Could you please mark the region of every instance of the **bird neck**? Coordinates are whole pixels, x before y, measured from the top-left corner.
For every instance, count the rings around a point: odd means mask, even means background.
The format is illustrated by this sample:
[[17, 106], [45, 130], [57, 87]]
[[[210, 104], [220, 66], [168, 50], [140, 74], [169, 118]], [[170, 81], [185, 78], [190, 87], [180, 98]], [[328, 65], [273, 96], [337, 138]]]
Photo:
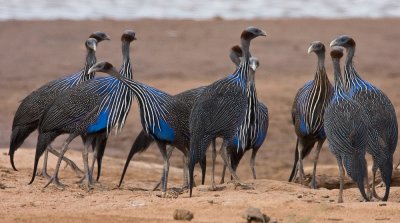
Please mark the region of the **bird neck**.
[[250, 57], [251, 57], [249, 47], [250, 49], [250, 40], [242, 38], [241, 41], [241, 46], [243, 54], [242, 61], [242, 62], [244, 61], [248, 61]]
[[132, 79], [132, 69], [130, 59], [130, 42], [124, 41], [122, 43], [122, 48], [123, 62], [122, 66], [121, 71], [120, 71], [123, 76], [127, 78]]
[[316, 85], [321, 88], [329, 84], [329, 80], [327, 76], [324, 64], [325, 60], [325, 56], [324, 53], [320, 53], [316, 55], [318, 56], [318, 58], [317, 62], [317, 66], [315, 75], [314, 80], [314, 85]]
[[88, 72], [91, 67], [96, 63], [96, 60], [95, 51], [88, 49], [87, 52], [86, 59], [82, 76], [83, 81], [91, 79], [95, 76], [95, 74], [94, 72], [89, 74]]
[[116, 77], [131, 90], [137, 98], [140, 110], [142, 124], [143, 129], [148, 133], [152, 133], [158, 130], [161, 130], [161, 122], [165, 122], [168, 112], [167, 107], [168, 101], [174, 100], [169, 95], [159, 90], [154, 88], [130, 79], [120, 76]]
[[338, 58], [334, 58], [332, 59], [333, 63], [334, 74], [335, 86], [335, 93], [339, 93], [339, 94], [343, 93], [343, 83], [340, 65], [340, 62]]
[[348, 89], [351, 89], [351, 84], [356, 82], [355, 80], [360, 78], [355, 69], [353, 63], [353, 59], [355, 52], [355, 47], [349, 47], [347, 50], [347, 55], [345, 63], [345, 74], [344, 72], [345, 82]]

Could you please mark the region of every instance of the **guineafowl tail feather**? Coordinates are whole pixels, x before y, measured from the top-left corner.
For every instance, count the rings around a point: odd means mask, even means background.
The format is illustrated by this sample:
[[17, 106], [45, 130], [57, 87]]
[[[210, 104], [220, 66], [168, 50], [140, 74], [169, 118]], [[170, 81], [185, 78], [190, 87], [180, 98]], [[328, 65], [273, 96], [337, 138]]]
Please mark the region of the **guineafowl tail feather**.
[[299, 139], [297, 138], [295, 150], [295, 157], [292, 170], [290, 176], [288, 180], [290, 183], [293, 179], [297, 168], [298, 159], [299, 159], [297, 150], [299, 142]]
[[343, 162], [347, 173], [357, 184], [361, 194], [366, 201], [370, 201], [365, 191], [364, 180], [365, 175], [367, 166], [366, 165], [365, 155], [357, 154], [358, 155], [351, 156], [347, 156], [343, 157]]
[[386, 162], [379, 167], [381, 173], [381, 177], [383, 181], [385, 184], [385, 193], [383, 198], [382, 199], [383, 201], [387, 201], [388, 200], [391, 184], [391, 180], [393, 169], [393, 157], [391, 156]]
[[99, 181], [100, 175], [101, 175], [102, 159], [104, 155], [105, 150], [107, 142], [107, 136], [101, 138], [100, 142], [101, 143], [95, 142], [98, 143], [97, 148], [97, 167], [98, 169], [97, 174], [96, 181]]
[[208, 137], [204, 136], [201, 137], [203, 138], [198, 138], [194, 136], [191, 140], [189, 155], [190, 153], [189, 160], [189, 178], [190, 196], [192, 196], [192, 190], [194, 183], [194, 168], [196, 163], [200, 161], [201, 162], [205, 162], [205, 154], [207, 149], [211, 142], [211, 141]]
[[15, 168], [14, 157], [15, 151], [21, 146], [26, 138], [36, 129], [37, 125], [37, 123], [35, 123], [31, 125], [21, 126], [17, 126], [12, 129], [12, 133], [11, 135], [9, 151], [10, 161], [12, 167], [16, 172], [17, 170], [16, 166]]
[[34, 167], [32, 177], [29, 183], [27, 184], [32, 184], [35, 178], [38, 164], [39, 160], [41, 156], [45, 151], [47, 147], [54, 139], [57, 135], [53, 133], [45, 133], [43, 134], [39, 134], [38, 139], [36, 150], [34, 163]]
[[132, 158], [136, 153], [140, 153], [145, 151], [150, 145], [154, 140], [152, 136], [143, 131], [142, 130], [135, 140], [128, 155], [122, 174], [120, 180], [118, 187], [120, 187], [124, 178], [126, 171]]
[[201, 184], [204, 185], [205, 181], [206, 167], [206, 156], [202, 157], [204, 158], [201, 158], [199, 163], [201, 168], [202, 174]]

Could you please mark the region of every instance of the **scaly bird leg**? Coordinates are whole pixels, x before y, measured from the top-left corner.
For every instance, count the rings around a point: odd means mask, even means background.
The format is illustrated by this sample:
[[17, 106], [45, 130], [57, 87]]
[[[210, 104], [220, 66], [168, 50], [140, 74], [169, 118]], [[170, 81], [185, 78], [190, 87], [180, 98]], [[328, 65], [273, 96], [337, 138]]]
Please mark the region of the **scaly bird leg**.
[[37, 175], [40, 176], [41, 176], [49, 180], [50, 179], [51, 179], [50, 175], [48, 175], [47, 170], [48, 153], [48, 152], [47, 148], [44, 155], [43, 167], [42, 170], [40, 174]]
[[[79, 176], [81, 176], [83, 175], [83, 171], [71, 160], [68, 158], [64, 156], [62, 159], [63, 161], [67, 163], [67, 166], [70, 166], [75, 173]], [[60, 153], [50, 145], [49, 145], [47, 149], [47, 151], [58, 157], [60, 157]]]
[[319, 157], [320, 152], [323, 144], [324, 140], [319, 140], [317, 146], [315, 155], [314, 160], [313, 172], [312, 179], [309, 185], [311, 189], [317, 189], [316, 178], [316, 170]]
[[78, 135], [70, 134], [68, 138], [65, 141], [62, 146], [61, 152], [57, 162], [56, 168], [54, 172], [54, 175], [50, 178], [49, 182], [43, 187], [46, 187], [52, 183], [53, 183], [59, 188], [64, 189], [65, 186], [61, 183], [60, 183], [58, 178], [58, 174], [62, 159], [65, 153], [68, 149], [68, 144], [69, 146], [70, 142]]
[[340, 187], [338, 201], [338, 203], [343, 203], [343, 196], [344, 180], [344, 169], [341, 158], [337, 158], [338, 165], [339, 169]]

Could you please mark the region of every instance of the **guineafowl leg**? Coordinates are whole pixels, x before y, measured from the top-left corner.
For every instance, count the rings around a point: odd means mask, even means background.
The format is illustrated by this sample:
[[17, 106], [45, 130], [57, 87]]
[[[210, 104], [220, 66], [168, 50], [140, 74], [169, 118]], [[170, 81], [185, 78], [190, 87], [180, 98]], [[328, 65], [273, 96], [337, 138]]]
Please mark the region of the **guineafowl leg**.
[[[172, 154], [174, 147], [172, 146], [167, 146], [167, 159], [169, 160]], [[163, 181], [163, 175], [162, 175], [160, 180], [153, 189], [153, 191], [157, 190], [162, 183]], [[184, 183], [188, 181], [185, 178], [185, 172], [186, 170], [187, 172], [187, 167], [185, 171], [185, 167], [185, 165], [183, 169], [184, 179]], [[185, 157], [184, 155], [183, 160], [184, 166], [185, 164]], [[168, 168], [169, 170], [169, 165]]]
[[235, 170], [232, 167], [232, 165], [231, 160], [229, 155], [228, 157], [227, 148], [227, 140], [224, 140], [224, 141], [221, 148], [221, 156], [223, 159], [225, 164], [228, 168], [230, 172], [232, 177], [233, 177], [233, 181], [235, 185], [236, 186], [240, 186], [244, 188], [251, 188], [251, 187], [245, 184], [241, 183], [237, 175]]
[[47, 179], [50, 179], [51, 178], [49, 174], [48, 176], [47, 169], [48, 154], [48, 150], [46, 149], [44, 156], [43, 167], [41, 173], [39, 174], [38, 175], [43, 177]]
[[316, 170], [319, 157], [320, 151], [325, 140], [319, 140], [317, 146], [315, 155], [314, 160], [313, 172], [312, 179], [309, 186], [313, 189], [317, 189], [316, 180]]
[[212, 142], [212, 169], [211, 182], [211, 186], [210, 190], [216, 191], [214, 190], [218, 189], [216, 188], [215, 179], [215, 171], [216, 155], [217, 157], [216, 150], [215, 138]]
[[[373, 196], [371, 192], [368, 178], [368, 168], [366, 164], [365, 166], [365, 170], [364, 183], [367, 190], [367, 195], [368, 201], [371, 200], [372, 196]], [[375, 178], [374, 175], [373, 178]]]
[[163, 173], [161, 181], [162, 188], [162, 192], [161, 197], [163, 198], [167, 197], [167, 186], [168, 178], [169, 166], [169, 162], [168, 155], [166, 149], [166, 145], [163, 143], [158, 143], [158, 146], [163, 157], [164, 162], [164, 166]]
[[340, 187], [338, 201], [338, 203], [343, 203], [343, 195], [344, 179], [344, 169], [342, 161], [343, 160], [339, 157], [337, 157], [337, 159], [339, 170]]
[[296, 171], [299, 171], [299, 180], [301, 185], [303, 185], [304, 173], [304, 171], [302, 161], [302, 154], [303, 146], [301, 142], [298, 147], [298, 154], [299, 158], [298, 161], [298, 166]]
[[189, 169], [188, 171], [189, 159], [184, 155], [182, 156], [183, 166], [184, 164], [183, 168], [184, 174], [183, 172], [184, 176], [184, 182], [183, 189], [185, 190], [189, 189]]
[[[68, 167], [69, 165], [75, 173], [79, 176], [81, 176], [83, 175], [83, 171], [71, 160], [66, 157], [63, 157], [62, 160], [66, 162]], [[58, 157], [60, 157], [60, 153], [50, 145], [49, 145], [47, 149], [47, 151]]]
[[63, 144], [61, 150], [60, 155], [57, 162], [56, 168], [54, 172], [54, 174], [49, 181], [44, 187], [46, 187], [52, 183], [53, 183], [58, 187], [62, 189], [65, 187], [63, 184], [59, 182], [58, 176], [58, 172], [61, 164], [62, 158], [67, 150], [68, 150], [68, 146], [70, 143], [77, 135], [71, 134], [70, 134]]
[[[91, 140], [87, 140], [85, 143], [83, 153], [82, 151], [82, 156], [84, 164], [85, 179], [87, 188], [88, 191], [93, 188], [95, 186], [92, 180], [92, 179], [89, 168], [88, 159], [88, 151], [89, 147], [91, 144]], [[83, 181], [82, 182], [83, 184]]]
[[223, 184], [224, 183], [224, 179], [226, 170], [226, 166], [224, 162], [223, 169], [221, 176], [220, 184]]
[[378, 169], [379, 168], [375, 165], [375, 161], [373, 164], [372, 171], [372, 184], [371, 186], [373, 198], [374, 197], [378, 199], [381, 200], [383, 199], [377, 194], [375, 189], [376, 185], [375, 184], [376, 173]]
[[91, 167], [89, 170], [90, 172], [90, 176], [93, 180], [94, 170], [95, 162], [96, 162], [98, 154], [98, 146], [99, 146], [97, 142], [93, 152]]
[[250, 166], [252, 171], [253, 177], [253, 179], [256, 179], [255, 163], [255, 158], [258, 151], [259, 147], [257, 148], [253, 148], [251, 157], [250, 162]]

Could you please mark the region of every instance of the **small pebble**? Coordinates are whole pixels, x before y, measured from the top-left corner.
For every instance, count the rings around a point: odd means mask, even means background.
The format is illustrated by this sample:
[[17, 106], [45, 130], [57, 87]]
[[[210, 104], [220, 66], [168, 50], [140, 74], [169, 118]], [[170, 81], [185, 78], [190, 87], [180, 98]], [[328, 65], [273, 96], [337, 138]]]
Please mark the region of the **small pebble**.
[[194, 216], [193, 213], [188, 210], [182, 209], [176, 209], [174, 212], [173, 216], [174, 220], [181, 220], [190, 221], [192, 220]]
[[297, 198], [302, 198], [303, 196], [303, 194], [299, 194], [298, 193]]
[[379, 203], [379, 206], [387, 206], [387, 204], [385, 203]]
[[137, 208], [145, 206], [145, 202], [138, 200], [133, 200], [135, 201], [131, 201], [130, 203], [132, 207]]
[[243, 213], [242, 217], [247, 220], [248, 223], [257, 222], [265, 223], [269, 223], [270, 221], [270, 217], [262, 213], [259, 208], [250, 207]]
[[323, 195], [322, 198], [329, 198], [329, 195]]

